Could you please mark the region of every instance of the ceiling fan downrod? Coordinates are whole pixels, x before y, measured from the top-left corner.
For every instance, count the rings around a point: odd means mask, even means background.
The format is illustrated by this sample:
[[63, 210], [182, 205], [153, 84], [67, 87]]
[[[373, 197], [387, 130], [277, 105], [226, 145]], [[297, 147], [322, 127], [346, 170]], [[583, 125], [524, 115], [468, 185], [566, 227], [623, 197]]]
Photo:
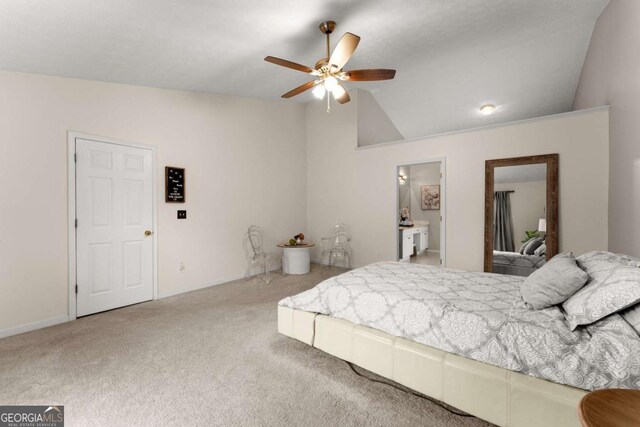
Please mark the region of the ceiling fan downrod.
[[326, 60], [328, 61], [331, 55], [330, 54], [330, 35], [334, 30], [336, 26], [336, 25], [335, 21], [323, 21], [319, 26], [320, 31], [324, 34], [326, 35], [326, 52], [327, 50]]

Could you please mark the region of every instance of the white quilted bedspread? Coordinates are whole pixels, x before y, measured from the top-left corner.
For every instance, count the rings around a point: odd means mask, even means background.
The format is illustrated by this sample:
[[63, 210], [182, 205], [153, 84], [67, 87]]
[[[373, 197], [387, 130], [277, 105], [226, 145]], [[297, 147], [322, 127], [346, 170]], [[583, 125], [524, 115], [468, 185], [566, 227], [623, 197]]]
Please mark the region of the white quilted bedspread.
[[640, 338], [633, 328], [616, 313], [591, 325], [570, 331], [560, 309], [556, 307], [540, 310], [527, 308], [520, 295], [519, 286], [524, 277], [471, 272], [395, 262], [380, 262], [328, 279], [309, 290], [282, 300], [279, 305], [310, 312], [321, 313], [386, 332], [392, 335], [406, 338], [432, 347], [504, 368], [587, 390], [606, 388], [640, 388]]

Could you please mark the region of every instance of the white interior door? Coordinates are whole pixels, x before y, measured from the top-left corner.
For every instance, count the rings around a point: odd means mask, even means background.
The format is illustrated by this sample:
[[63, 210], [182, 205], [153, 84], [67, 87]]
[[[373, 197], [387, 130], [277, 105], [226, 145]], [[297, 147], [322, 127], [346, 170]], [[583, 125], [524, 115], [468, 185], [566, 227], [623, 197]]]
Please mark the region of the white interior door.
[[152, 150], [146, 149], [76, 138], [76, 216], [77, 220], [76, 239], [77, 298], [76, 303], [77, 317], [153, 299], [153, 274], [154, 270], [153, 245], [153, 195]]

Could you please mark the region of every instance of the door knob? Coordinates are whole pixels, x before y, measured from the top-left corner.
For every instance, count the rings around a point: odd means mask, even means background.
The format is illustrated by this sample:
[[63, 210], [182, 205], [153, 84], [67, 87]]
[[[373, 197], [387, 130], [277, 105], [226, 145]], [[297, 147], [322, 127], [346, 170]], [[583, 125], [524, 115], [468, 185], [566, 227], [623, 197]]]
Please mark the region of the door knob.
[[150, 230], [145, 230], [144, 235], [147, 236], [147, 237], [152, 235], [154, 233]]

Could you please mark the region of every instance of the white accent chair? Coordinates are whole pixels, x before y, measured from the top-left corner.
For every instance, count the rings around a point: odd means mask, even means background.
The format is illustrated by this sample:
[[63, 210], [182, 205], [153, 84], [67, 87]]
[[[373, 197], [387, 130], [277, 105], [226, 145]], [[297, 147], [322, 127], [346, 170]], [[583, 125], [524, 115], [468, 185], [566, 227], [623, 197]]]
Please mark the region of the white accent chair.
[[343, 266], [346, 268], [351, 268], [352, 249], [351, 248], [351, 239], [347, 226], [343, 224], [337, 224], [332, 228], [333, 235], [329, 237], [323, 237], [321, 240], [322, 245], [321, 256], [321, 265], [324, 265], [324, 261], [325, 257], [329, 259], [327, 264], [329, 268], [333, 265], [333, 262], [336, 257], [342, 257], [343, 261]]
[[248, 229], [245, 239], [245, 250], [247, 257], [248, 265], [245, 277], [248, 280], [252, 275], [252, 269], [254, 265], [258, 265], [264, 274], [264, 279], [267, 284], [272, 280], [269, 270], [269, 267], [272, 261], [274, 261], [280, 257], [279, 253], [274, 251], [265, 251], [264, 246], [264, 233], [261, 227], [252, 224]]

